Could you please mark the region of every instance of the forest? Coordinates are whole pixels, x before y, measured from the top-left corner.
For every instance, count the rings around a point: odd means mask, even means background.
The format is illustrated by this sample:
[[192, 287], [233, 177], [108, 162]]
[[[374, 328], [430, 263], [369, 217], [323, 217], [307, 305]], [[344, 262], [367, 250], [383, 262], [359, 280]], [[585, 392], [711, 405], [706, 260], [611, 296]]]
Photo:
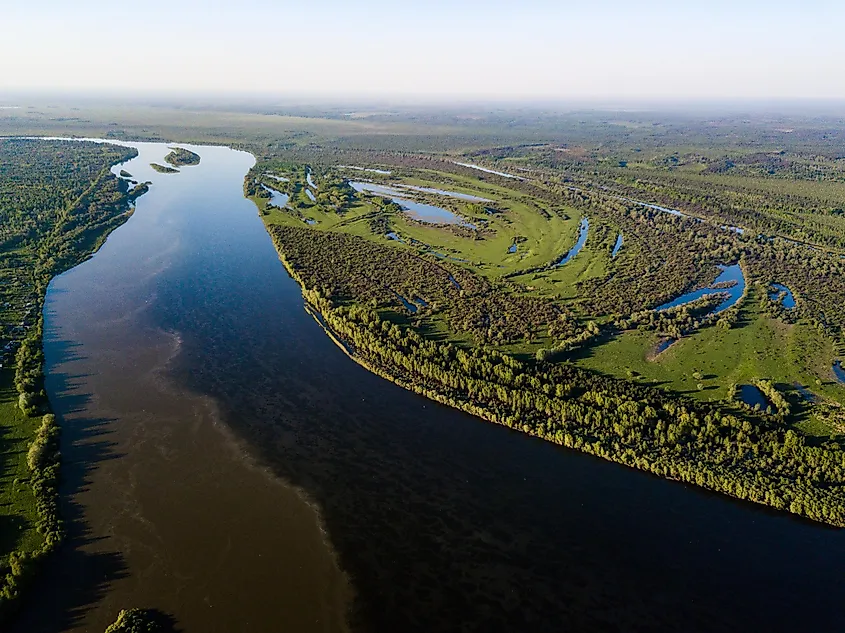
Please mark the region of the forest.
[[183, 148], [175, 147], [165, 156], [165, 161], [174, 167], [189, 166], [194, 166], [200, 164], [201, 159], [199, 155], [189, 150]]
[[93, 143], [31, 140], [0, 139], [0, 333], [2, 349], [0, 376], [0, 443], [3, 447], [0, 469], [0, 621], [15, 609], [24, 586], [32, 580], [34, 570], [60, 543], [64, 533], [58, 510], [59, 452], [59, 426], [50, 412], [43, 385], [42, 310], [47, 285], [52, 277], [76, 265], [96, 250], [110, 232], [129, 217], [132, 201], [146, 189], [138, 188], [129, 193], [128, 184], [112, 175], [109, 168], [138, 154], [134, 149]]
[[[752, 168], [763, 156], [747, 156], [743, 182], [702, 185], [703, 198], [658, 195], [643, 176], [630, 188], [621, 174], [636, 167], [634, 160], [549, 159], [561, 153], [544, 144], [457, 153], [344, 147], [339, 144], [322, 148], [265, 149], [244, 183], [245, 194], [255, 201], [283, 260], [329, 333], [362, 365], [408, 389], [512, 428], [643, 470], [836, 525], [843, 525], [843, 450], [845, 390], [830, 369], [845, 348], [843, 333], [844, 260], [836, 249], [843, 231], [825, 205], [838, 204], [830, 191], [802, 185], [800, 193], [774, 193], [759, 216], [748, 210], [765, 191], [761, 177], [784, 183], [784, 192], [801, 180], [796, 172], [787, 178]], [[415, 204], [430, 205], [473, 223], [471, 227], [423, 219], [409, 212]], [[732, 265], [741, 272], [741, 287], [733, 294], [736, 281], [715, 283], [722, 269]], [[322, 200], [305, 197], [307, 172], [319, 183]], [[699, 288], [711, 289], [674, 308], [660, 307]], [[347, 185], [362, 180], [396, 193], [374, 193]], [[652, 167], [647, 176], [664, 184], [678, 183], [670, 166], [665, 179]], [[457, 358], [482, 358], [481, 369], [449, 361]], [[704, 181], [723, 172], [700, 168]], [[755, 389], [764, 405], [746, 400]], [[581, 230], [587, 239], [573, 251]], [[273, 191], [289, 197], [281, 206]]]

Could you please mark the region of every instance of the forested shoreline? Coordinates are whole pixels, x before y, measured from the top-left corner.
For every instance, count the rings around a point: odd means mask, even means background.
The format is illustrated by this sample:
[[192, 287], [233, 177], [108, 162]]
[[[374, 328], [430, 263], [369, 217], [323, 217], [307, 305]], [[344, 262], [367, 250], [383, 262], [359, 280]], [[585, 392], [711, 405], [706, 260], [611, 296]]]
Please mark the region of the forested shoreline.
[[[464, 350], [448, 342], [425, 338], [412, 329], [384, 320], [373, 307], [344, 301], [330, 290], [315, 287], [304, 281], [314, 274], [303, 261], [291, 256], [287, 231], [269, 227], [284, 265], [302, 288], [306, 301], [320, 313], [325, 325], [343, 344], [356, 361], [375, 373], [407, 389], [490, 421], [543, 439], [648, 472], [841, 527], [845, 526], [845, 456], [837, 446], [809, 445], [801, 435], [774, 420], [758, 418], [753, 422], [715, 406], [698, 403], [649, 387], [594, 374], [569, 364], [523, 363], [506, 354], [479, 347]], [[312, 232], [304, 227], [295, 231]]]
[[[130, 192], [127, 183], [111, 174], [110, 167], [138, 155], [132, 148], [91, 143], [11, 139], [0, 141], [0, 154], [4, 167], [0, 177], [0, 215], [3, 219], [0, 254], [7, 282], [1, 290], [5, 318], [24, 315], [19, 325], [4, 325], [4, 372], [14, 371], [15, 402], [4, 403], [0, 412], [0, 421], [8, 430], [21, 423], [13, 409], [18, 409], [24, 416], [24, 423], [34, 430], [25, 452], [26, 475], [14, 479], [12, 491], [0, 490], [14, 499], [26, 483], [32, 489], [30, 516], [40, 540], [36, 548], [14, 549], [0, 562], [0, 622], [17, 608], [25, 588], [32, 580], [38, 565], [58, 547], [64, 534], [59, 508], [58, 488], [60, 463], [59, 428], [50, 410], [43, 384], [43, 305], [48, 284], [53, 277], [75, 266], [96, 251], [111, 231], [128, 219], [132, 201], [148, 189], [141, 186]], [[4, 540], [1, 544], [7, 548], [11, 542]]]

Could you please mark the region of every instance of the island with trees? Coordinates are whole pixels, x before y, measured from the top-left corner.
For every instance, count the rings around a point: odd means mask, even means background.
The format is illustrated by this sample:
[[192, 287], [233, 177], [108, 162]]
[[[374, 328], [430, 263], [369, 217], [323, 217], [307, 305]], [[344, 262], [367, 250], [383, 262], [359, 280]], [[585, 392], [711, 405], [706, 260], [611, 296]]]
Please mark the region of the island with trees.
[[165, 161], [174, 167], [191, 166], [199, 165], [201, 158], [198, 154], [186, 149], [177, 147], [172, 147], [170, 152], [165, 157]]

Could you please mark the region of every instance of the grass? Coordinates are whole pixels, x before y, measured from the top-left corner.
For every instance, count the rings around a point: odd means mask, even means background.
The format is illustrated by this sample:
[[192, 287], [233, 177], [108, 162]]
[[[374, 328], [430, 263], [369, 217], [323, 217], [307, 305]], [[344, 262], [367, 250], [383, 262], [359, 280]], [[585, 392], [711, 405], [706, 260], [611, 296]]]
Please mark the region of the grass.
[[40, 417], [30, 419], [22, 413], [17, 405], [18, 394], [13, 384], [14, 370], [5, 368], [0, 371], [0, 558], [5, 559], [13, 550], [33, 551], [41, 547], [43, 539], [35, 529], [37, 518], [33, 488], [28, 484], [29, 472], [26, 460], [28, 447], [40, 422]]
[[[583, 367], [622, 378], [657, 384], [668, 390], [706, 401], [724, 401], [731, 383], [745, 384], [757, 379], [767, 378], [792, 395], [797, 406], [801, 399], [793, 385], [803, 385], [821, 399], [845, 404], [845, 388], [833, 381], [829, 362], [833, 355], [832, 343], [808, 323], [788, 324], [767, 317], [758, 307], [762, 289], [751, 286], [736, 326], [728, 331], [712, 326], [686, 337], [655, 358], [651, 352], [660, 337], [654, 332], [627, 331], [573, 353], [573, 360]], [[489, 198], [500, 212], [487, 217], [489, 226], [482, 239], [467, 239], [441, 226], [414, 222], [402, 213], [391, 217], [391, 228], [406, 239], [411, 238], [455, 259], [467, 260], [461, 265], [492, 278], [533, 268], [541, 268], [568, 251], [576, 242], [581, 216], [576, 212], [543, 214], [534, 201], [520, 192], [465, 176], [433, 171], [403, 170], [384, 180], [388, 184], [403, 183], [463, 192]], [[611, 250], [619, 231], [613, 226], [603, 226], [594, 219], [584, 248], [567, 265], [510, 277], [527, 292], [577, 303], [579, 296], [577, 283], [590, 278], [604, 278], [612, 269]], [[401, 248], [417, 248], [390, 240], [371, 230], [369, 220], [374, 208], [365, 201], [358, 203], [341, 216], [332, 212], [326, 213], [306, 199], [300, 189], [303, 216], [317, 221], [316, 229], [342, 231]], [[475, 342], [454, 334], [441, 315], [426, 317], [419, 327], [426, 335], [436, 339], [448, 338], [457, 345], [468, 346]], [[543, 332], [535, 340], [502, 346], [501, 351], [529, 360], [539, 348], [554, 345]], [[799, 406], [793, 421], [805, 432], [818, 435], [830, 434], [832, 428]], [[268, 224], [302, 224], [302, 220], [289, 212], [273, 208], [263, 219]], [[632, 242], [626, 243], [619, 255], [640, 247]], [[508, 253], [508, 247], [520, 238], [517, 253]]]
[[[623, 333], [602, 344], [581, 351], [574, 360], [581, 366], [618, 377], [659, 384], [662, 388], [707, 401], [725, 399], [730, 383], [746, 384], [756, 379], [766, 378], [798, 397], [793, 385], [802, 385], [821, 398], [845, 404], [845, 388], [832, 381], [829, 360], [832, 356], [832, 344], [807, 323], [789, 324], [768, 317], [757, 308], [759, 289], [752, 289], [741, 310], [739, 322], [730, 330], [713, 327], [706, 328], [682, 339], [654, 358], [651, 354], [660, 336], [652, 332], [631, 331]], [[803, 429], [816, 434], [829, 433], [830, 429], [811, 416], [798, 416]]]

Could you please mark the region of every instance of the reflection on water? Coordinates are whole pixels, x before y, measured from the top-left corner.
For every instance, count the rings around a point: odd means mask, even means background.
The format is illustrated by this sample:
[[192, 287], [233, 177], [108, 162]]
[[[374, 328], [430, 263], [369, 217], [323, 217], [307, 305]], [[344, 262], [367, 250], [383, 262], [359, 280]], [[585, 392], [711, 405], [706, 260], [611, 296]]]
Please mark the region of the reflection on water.
[[269, 204], [272, 206], [279, 208], [285, 208], [289, 200], [289, 195], [278, 191], [267, 186], [262, 184], [262, 188], [266, 191], [270, 193], [271, 197]]

